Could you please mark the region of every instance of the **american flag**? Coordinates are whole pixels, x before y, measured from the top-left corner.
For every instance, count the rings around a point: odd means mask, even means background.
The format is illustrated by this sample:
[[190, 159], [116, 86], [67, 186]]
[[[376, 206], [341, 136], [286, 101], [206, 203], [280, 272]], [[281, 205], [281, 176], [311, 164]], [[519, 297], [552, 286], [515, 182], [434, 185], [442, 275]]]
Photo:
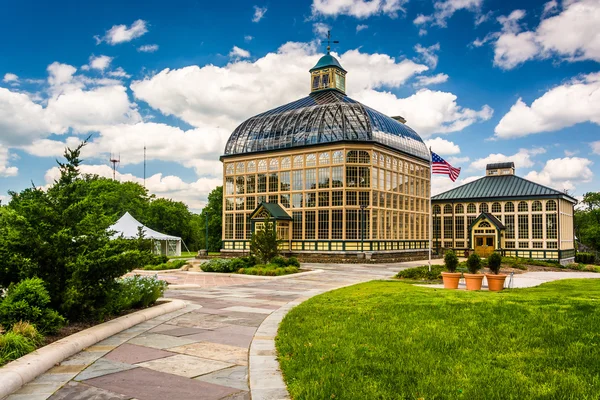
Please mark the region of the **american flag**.
[[455, 182], [459, 175], [461, 170], [460, 168], [455, 168], [437, 154], [431, 151], [432, 157], [432, 174], [443, 174], [448, 175], [453, 182]]

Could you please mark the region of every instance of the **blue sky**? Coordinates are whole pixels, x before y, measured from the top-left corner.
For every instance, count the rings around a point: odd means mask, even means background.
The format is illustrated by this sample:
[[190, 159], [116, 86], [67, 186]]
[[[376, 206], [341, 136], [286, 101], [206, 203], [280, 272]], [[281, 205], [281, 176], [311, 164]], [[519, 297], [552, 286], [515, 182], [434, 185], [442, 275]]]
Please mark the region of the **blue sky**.
[[521, 176], [578, 196], [598, 188], [600, 165], [600, 3], [596, 0], [537, 1], [445, 0], [383, 0], [243, 1], [215, 2], [174, 0], [168, 4], [156, 1], [133, 2], [25, 1], [5, 4], [0, 31], [0, 199], [7, 200], [7, 191], [49, 184], [56, 176], [55, 160], [66, 145], [72, 145], [91, 134], [91, 142], [84, 152], [85, 171], [110, 177], [109, 153], [120, 154], [119, 180], [143, 181], [143, 146], [147, 146], [147, 188], [156, 195], [184, 201], [196, 210], [201, 208], [209, 191], [221, 182], [220, 154], [231, 131], [248, 117], [308, 94], [308, 71], [326, 48], [320, 43], [328, 28], [340, 43], [332, 49], [348, 72], [348, 95], [389, 115], [402, 115], [435, 151], [463, 170], [456, 185], [443, 176], [434, 178], [433, 191], [439, 192], [482, 176], [487, 161], [514, 161]]

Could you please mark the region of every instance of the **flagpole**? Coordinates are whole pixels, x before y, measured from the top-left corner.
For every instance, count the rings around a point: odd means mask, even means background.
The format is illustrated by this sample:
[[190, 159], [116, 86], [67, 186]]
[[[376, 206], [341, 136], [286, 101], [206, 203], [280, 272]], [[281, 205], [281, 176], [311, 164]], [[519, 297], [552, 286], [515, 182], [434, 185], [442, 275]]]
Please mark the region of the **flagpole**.
[[431, 189], [432, 185], [432, 162], [431, 146], [430, 149], [430, 182], [429, 205], [429, 236], [428, 267], [430, 273], [432, 269], [432, 233], [433, 229], [432, 206], [432, 193]]

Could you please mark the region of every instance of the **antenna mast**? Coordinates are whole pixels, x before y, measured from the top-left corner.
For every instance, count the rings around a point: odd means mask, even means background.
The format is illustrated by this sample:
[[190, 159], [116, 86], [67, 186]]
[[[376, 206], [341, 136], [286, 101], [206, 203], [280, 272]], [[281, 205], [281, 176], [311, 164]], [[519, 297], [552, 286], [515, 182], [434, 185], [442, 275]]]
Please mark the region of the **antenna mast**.
[[112, 165], [113, 173], [113, 180], [116, 180], [116, 171], [117, 167], [120, 162], [120, 153], [117, 159], [111, 154], [110, 158], [109, 160]]

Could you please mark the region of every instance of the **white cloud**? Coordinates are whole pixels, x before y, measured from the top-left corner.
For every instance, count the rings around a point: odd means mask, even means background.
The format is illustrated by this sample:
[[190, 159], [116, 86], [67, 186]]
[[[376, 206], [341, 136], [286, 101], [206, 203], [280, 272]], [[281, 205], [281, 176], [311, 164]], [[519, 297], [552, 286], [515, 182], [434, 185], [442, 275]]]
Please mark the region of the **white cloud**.
[[152, 53], [157, 51], [159, 48], [160, 47], [156, 44], [148, 44], [138, 47], [137, 50], [139, 52]]
[[457, 102], [457, 96], [452, 93], [422, 89], [415, 94], [406, 98], [397, 98], [394, 94], [387, 92], [365, 91], [356, 96], [357, 99], [372, 107], [389, 115], [401, 115], [407, 119], [407, 124], [421, 136], [426, 138], [435, 133], [447, 133], [459, 131], [477, 122], [485, 121], [491, 118], [493, 111], [488, 105], [484, 105], [479, 111], [459, 106]]
[[593, 153], [596, 154], [600, 155], [600, 141], [595, 141], [597, 142], [593, 142], [590, 144], [592, 149]]
[[253, 36], [249, 35], [245, 35], [244, 37], [244, 41], [247, 42], [249, 42], [253, 40], [254, 38]]
[[313, 16], [319, 15], [331, 17], [335, 17], [339, 15], [346, 15], [358, 18], [366, 18], [375, 15], [387, 15], [393, 18], [397, 17], [399, 11], [404, 12], [403, 6], [408, 0], [320, 0], [314, 0], [311, 7]]
[[[201, 177], [196, 182], [187, 183], [177, 176], [169, 175], [165, 176], [161, 173], [157, 173], [146, 178], [145, 183], [146, 187], [150, 193], [155, 195], [160, 198], [166, 198], [184, 202], [194, 211], [199, 212], [207, 202], [208, 194], [217, 186], [222, 184], [222, 179]], [[90, 165], [84, 164], [80, 167], [80, 171], [85, 174], [92, 174], [108, 178], [112, 178], [112, 170], [110, 166], [106, 165]], [[140, 184], [144, 184], [144, 179], [129, 173], [122, 173], [117, 171], [115, 175], [117, 180], [121, 182], [135, 182]], [[46, 184], [49, 185], [59, 178], [60, 174], [58, 167], [54, 167], [46, 171], [45, 178]]]
[[491, 163], [510, 162], [514, 162], [516, 168], [531, 168], [534, 164], [532, 158], [540, 154], [544, 154], [546, 150], [542, 148], [535, 148], [533, 149], [521, 149], [516, 153], [512, 155], [506, 155], [501, 153], [491, 154], [484, 158], [477, 159], [470, 164], [470, 169], [475, 170], [484, 171], [487, 165]]
[[60, 86], [67, 83], [72, 82], [73, 76], [77, 70], [76, 68], [70, 65], [57, 62], [55, 62], [46, 67], [49, 74], [48, 79], [48, 83], [52, 86]]
[[600, 3], [596, 0], [585, 0], [573, 1], [569, 0], [562, 3], [563, 9], [558, 15], [548, 16], [556, 10], [556, 2], [545, 3], [542, 20], [535, 30], [524, 30], [519, 21], [526, 15], [524, 10], [516, 10], [506, 17], [499, 17], [498, 21], [502, 24], [502, 31], [497, 34], [497, 39], [494, 43], [495, 50], [494, 64], [504, 69], [511, 69], [529, 60], [556, 57], [571, 62], [585, 60], [600, 61], [600, 31], [597, 24], [600, 19]]
[[268, 7], [260, 7], [255, 5], [254, 8], [254, 16], [253, 14], [252, 22], [258, 23], [258, 22], [264, 18], [264, 16], [268, 9], [266, 8]]
[[44, 108], [40, 105], [33, 102], [27, 94], [13, 92], [4, 88], [0, 88], [0, 133], [0, 143], [8, 145], [16, 146], [29, 143], [33, 140], [43, 137], [49, 133], [53, 128], [51, 124], [46, 116]]
[[331, 28], [330, 26], [326, 24], [321, 22], [318, 22], [313, 24], [313, 32], [316, 37], [321, 38], [326, 38], [328, 33], [329, 32]]
[[96, 57], [91, 55], [90, 59], [89, 66], [94, 69], [101, 71], [104, 71], [109, 66], [113, 59], [113, 58], [105, 55], [101, 55]]
[[537, 99], [529, 106], [520, 98], [503, 117], [495, 128], [495, 137], [502, 138], [511, 138], [524, 136], [535, 133], [554, 131], [580, 123], [591, 122], [600, 125], [600, 77], [600, 73], [593, 73], [571, 81], [553, 88]]
[[364, 24], [360, 24], [356, 26], [356, 31], [357, 33], [363, 30], [368, 29], [368, 25]]
[[447, 27], [447, 20], [453, 16], [457, 11], [464, 10], [472, 12], [476, 14], [475, 24], [478, 25], [485, 21], [488, 18], [489, 14], [481, 15], [481, 7], [483, 0], [439, 0], [434, 3], [434, 13], [431, 15], [426, 15], [420, 14], [413, 20], [413, 24], [420, 26], [434, 25], [441, 27]]
[[461, 150], [459, 146], [452, 142], [439, 137], [433, 139], [425, 140], [425, 144], [435, 153], [441, 155], [454, 155], [459, 154]]
[[415, 86], [427, 86], [444, 83], [449, 79], [448, 75], [443, 73], [439, 73], [439, 74], [431, 76], [420, 76], [416, 77], [417, 81], [414, 85]]
[[108, 75], [119, 78], [129, 78], [130, 76], [130, 75], [126, 73], [126, 71], [121, 67], [119, 67], [114, 70], [109, 72], [108, 71]]
[[[131, 88], [137, 98], [146, 102], [166, 115], [175, 115], [195, 127], [218, 126], [233, 130], [240, 123], [251, 116], [308, 95], [307, 87], [309, 80], [308, 70], [314, 66], [320, 57], [314, 44], [296, 43], [286, 43], [275, 53], [270, 53], [252, 62], [234, 61], [223, 67], [208, 65], [202, 67], [192, 66], [172, 70], [166, 69], [153, 76], [132, 83]], [[386, 86], [398, 87], [415, 75], [428, 69], [428, 67], [409, 60], [397, 61], [386, 54], [366, 54], [356, 50], [351, 50], [339, 56], [341, 64], [351, 73], [347, 81], [347, 91], [351, 95], [367, 90]], [[196, 87], [203, 86], [203, 91], [199, 92]]]
[[428, 34], [426, 33], [428, 33], [426, 29], [421, 28], [418, 33], [419, 35], [420, 36], [424, 36]]
[[549, 15], [555, 13], [558, 9], [558, 2], [555, 0], [551, 0], [544, 4], [544, 7], [542, 15], [542, 19], [546, 18]]
[[581, 182], [590, 182], [594, 175], [589, 167], [593, 164], [589, 159], [577, 157], [564, 157], [566, 158], [552, 159], [547, 161], [544, 167], [540, 172], [532, 171], [527, 174], [525, 178], [549, 187], [559, 190], [565, 190], [572, 191], [576, 188], [575, 184]]
[[447, 161], [452, 165], [455, 166], [462, 164], [464, 164], [470, 161], [470, 157], [467, 156], [463, 157], [457, 157], [453, 156], [455, 157], [449, 157]]
[[229, 56], [230, 57], [234, 59], [248, 58], [251, 56], [250, 52], [241, 48], [237, 46], [233, 46], [232, 50], [230, 51]]
[[4, 75], [3, 82], [8, 83], [18, 83], [19, 81], [19, 79], [17, 75], [12, 73], [7, 73]]
[[564, 152], [565, 156], [570, 157], [574, 156], [579, 153], [579, 150], [572, 151], [568, 150], [565, 149]]
[[105, 42], [110, 45], [114, 45], [131, 41], [143, 35], [148, 32], [146, 21], [140, 19], [136, 20], [129, 28], [125, 25], [115, 25], [107, 31], [103, 37], [95, 36], [97, 43]]
[[423, 61], [433, 69], [435, 69], [437, 65], [438, 61], [438, 55], [435, 53], [440, 50], [439, 42], [433, 45], [428, 47], [424, 47], [419, 44], [415, 45], [414, 49], [421, 57]]
[[5, 147], [0, 144], [0, 177], [7, 177], [16, 176], [18, 173], [18, 167], [9, 166], [10, 158], [9, 150]]

